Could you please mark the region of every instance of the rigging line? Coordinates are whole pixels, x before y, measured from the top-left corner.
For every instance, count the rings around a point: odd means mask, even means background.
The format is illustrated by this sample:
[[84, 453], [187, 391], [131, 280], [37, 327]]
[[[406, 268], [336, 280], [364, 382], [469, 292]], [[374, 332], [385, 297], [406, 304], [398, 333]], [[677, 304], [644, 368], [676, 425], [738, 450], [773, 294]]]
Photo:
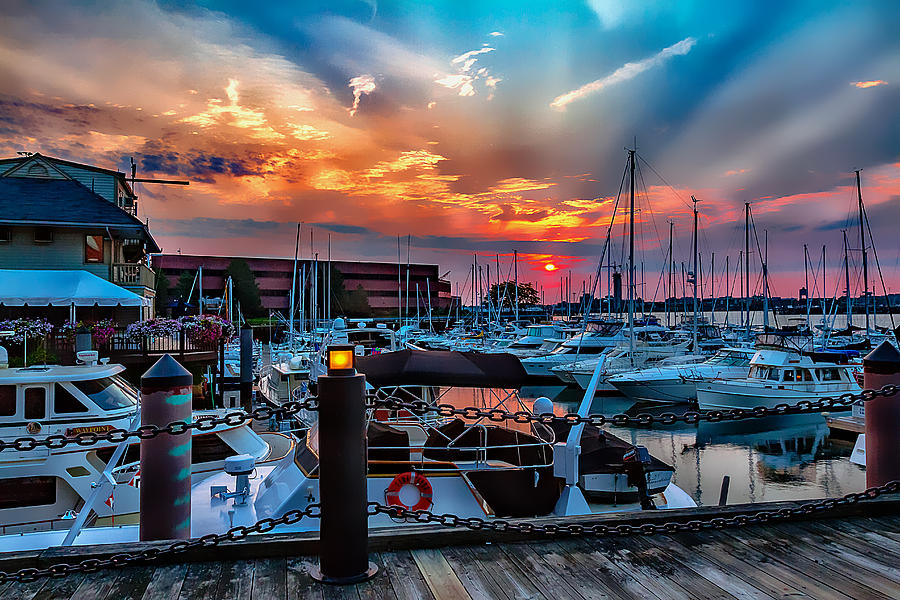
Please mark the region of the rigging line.
[[888, 307], [888, 313], [890, 317], [892, 329], [896, 329], [893, 317], [893, 312], [891, 304], [890, 296], [888, 293], [876, 249], [869, 221], [865, 204], [863, 204], [863, 219], [869, 234], [869, 239], [873, 253], [877, 269]]
[[666, 186], [670, 188], [675, 195], [687, 208], [692, 210], [691, 205], [682, 197], [679, 194], [675, 188], [665, 180], [641, 154], [636, 153], [636, 155], [640, 161], [643, 161], [647, 166]]
[[662, 237], [656, 224], [649, 193], [647, 189], [639, 163], [637, 166], [637, 171], [643, 191], [644, 200], [646, 201], [647, 209], [650, 216], [651, 223], [656, 234], [660, 251], [662, 251]]

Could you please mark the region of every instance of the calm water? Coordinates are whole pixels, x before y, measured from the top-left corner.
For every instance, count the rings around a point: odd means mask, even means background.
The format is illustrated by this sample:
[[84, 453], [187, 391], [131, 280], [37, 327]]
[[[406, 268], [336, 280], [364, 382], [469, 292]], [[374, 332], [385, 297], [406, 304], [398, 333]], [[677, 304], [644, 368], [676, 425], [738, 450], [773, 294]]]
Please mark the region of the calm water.
[[[730, 476], [728, 503], [798, 500], [835, 496], [865, 489], [865, 469], [848, 462], [853, 443], [832, 438], [822, 415], [794, 415], [751, 420], [735, 423], [717, 423], [685, 424], [636, 429], [612, 427], [605, 428], [615, 435], [634, 444], [646, 446], [653, 455], [676, 468], [673, 481], [702, 505], [717, 505], [723, 476]], [[554, 403], [554, 411], [559, 414], [577, 411], [584, 391], [558, 386], [529, 386], [522, 389], [520, 395], [523, 404], [530, 409], [535, 398], [547, 395]], [[636, 405], [625, 397], [597, 396], [593, 402], [590, 412], [611, 415], [619, 413], [664, 412], [682, 413], [692, 409], [687, 405]], [[499, 398], [491, 390], [453, 389], [442, 401], [457, 405], [493, 406]], [[508, 400], [506, 406], [510, 410], [518, 410], [514, 400]]]

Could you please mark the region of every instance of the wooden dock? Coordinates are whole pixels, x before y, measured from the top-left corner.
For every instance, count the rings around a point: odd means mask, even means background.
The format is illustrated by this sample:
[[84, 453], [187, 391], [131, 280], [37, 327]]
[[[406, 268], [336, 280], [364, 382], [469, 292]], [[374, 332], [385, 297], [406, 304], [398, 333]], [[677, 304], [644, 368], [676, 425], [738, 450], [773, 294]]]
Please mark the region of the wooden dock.
[[[5, 600], [92, 599], [178, 600], [183, 599], [351, 599], [402, 598], [447, 599], [488, 598], [607, 599], [784, 598], [861, 599], [900, 598], [900, 516], [897, 499], [876, 503], [878, 510], [856, 509], [855, 514], [789, 523], [757, 525], [711, 532], [598, 539], [589, 537], [485, 542], [485, 532], [467, 532], [432, 526], [411, 526], [407, 535], [392, 536], [380, 533], [369, 539], [373, 549], [371, 557], [381, 572], [371, 581], [347, 587], [322, 586], [307, 575], [317, 557], [299, 552], [313, 547], [310, 538], [295, 540], [288, 534], [256, 537], [251, 543], [239, 542], [205, 550], [205, 560], [111, 569], [92, 574], [0, 585], [0, 597]], [[41, 562], [74, 562], [93, 554], [89, 548], [41, 552]], [[11, 569], [9, 558], [0, 561], [0, 568]], [[646, 520], [659, 521], [661, 510]], [[415, 548], [415, 540], [432, 542]]]

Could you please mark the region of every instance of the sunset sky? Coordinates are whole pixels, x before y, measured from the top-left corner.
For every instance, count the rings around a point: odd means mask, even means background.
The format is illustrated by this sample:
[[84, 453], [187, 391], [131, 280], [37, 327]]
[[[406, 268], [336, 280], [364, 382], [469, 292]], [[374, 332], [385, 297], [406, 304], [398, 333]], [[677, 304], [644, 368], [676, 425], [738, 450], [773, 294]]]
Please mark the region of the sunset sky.
[[[497, 252], [506, 273], [514, 249], [520, 253], [519, 276], [544, 287], [548, 301], [557, 299], [560, 274], [573, 270], [574, 287], [594, 272], [626, 164], [626, 148], [637, 142], [639, 166], [638, 260], [643, 260], [648, 298], [653, 296], [666, 248], [669, 219], [675, 222], [675, 261], [690, 261], [690, 195], [699, 199], [704, 267], [715, 251], [717, 277], [722, 279], [726, 254], [734, 271], [743, 240], [743, 203], [751, 201], [761, 245], [767, 229], [773, 294], [795, 296], [803, 277], [803, 243], [809, 244], [814, 266], [828, 245], [828, 296], [837, 285], [843, 228], [850, 228], [853, 248], [859, 248], [853, 169], [861, 169], [865, 201], [888, 288], [900, 292], [900, 2], [557, 1], [447, 2], [62, 2], [4, 1], [0, 23], [0, 158], [30, 151], [125, 171], [134, 156], [140, 177], [189, 179], [190, 187], [137, 185], [143, 217], [166, 252], [292, 257], [297, 220], [304, 222], [303, 253], [308, 257], [312, 230], [315, 250], [324, 258], [330, 233], [335, 260], [397, 260], [397, 236], [411, 235], [411, 260], [439, 264], [454, 283], [466, 284], [473, 251], [493, 268]], [[613, 261], [622, 260], [622, 227], [613, 231]]]

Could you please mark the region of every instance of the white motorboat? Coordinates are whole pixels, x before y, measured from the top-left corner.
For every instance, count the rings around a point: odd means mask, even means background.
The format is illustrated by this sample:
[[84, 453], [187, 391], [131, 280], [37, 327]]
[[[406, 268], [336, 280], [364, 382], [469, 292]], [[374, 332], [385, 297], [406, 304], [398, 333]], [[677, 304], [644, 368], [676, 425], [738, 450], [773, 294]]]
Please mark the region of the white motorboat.
[[692, 358], [702, 361], [685, 364], [662, 365], [617, 374], [610, 377], [607, 382], [624, 395], [636, 401], [664, 403], [680, 403], [696, 401], [697, 395], [696, 383], [700, 380], [727, 380], [746, 377], [750, 368], [750, 361], [756, 351], [752, 349], [738, 348], [725, 348], [718, 351], [713, 356], [688, 355]]
[[599, 355], [623, 342], [628, 341], [621, 322], [600, 321], [591, 321], [586, 324], [584, 333], [579, 333], [566, 340], [557, 348], [547, 355], [527, 358], [520, 360], [527, 374], [533, 377], [556, 378], [551, 368], [575, 362], [582, 356]]
[[[66, 530], [91, 497], [98, 482], [110, 481], [110, 493], [92, 506], [94, 514], [89, 525], [100, 526], [115, 523], [136, 523], [139, 511], [139, 442], [133, 439], [123, 444], [116, 463], [111, 462], [119, 445], [109, 442], [86, 446], [71, 444], [58, 448], [41, 447], [28, 451], [6, 450], [0, 453], [0, 534], [52, 530]], [[86, 432], [101, 433], [115, 429], [134, 430], [139, 424], [139, 392], [121, 376], [122, 365], [88, 364], [72, 366], [32, 366], [25, 368], [0, 368], [0, 438], [10, 441], [21, 437], [72, 436]], [[247, 453], [260, 464], [288, 453], [292, 443], [285, 435], [267, 434], [265, 439], [244, 425], [221, 425], [210, 431], [192, 431], [192, 482], [197, 482], [221, 470], [227, 457]], [[224, 416], [224, 411], [194, 411], [195, 418], [204, 415]]]
[[834, 397], [846, 393], [859, 393], [861, 389], [853, 374], [860, 366], [833, 362], [839, 355], [825, 353], [802, 353], [783, 350], [761, 349], [756, 352], [750, 362], [748, 377], [721, 381], [717, 380], [705, 380], [696, 382], [698, 406], [701, 410], [750, 409], [760, 406], [771, 408], [779, 404], [794, 404], [806, 400], [813, 401], [828, 396]]
[[[608, 379], [617, 374], [650, 365], [671, 358], [684, 355], [691, 341], [682, 339], [658, 340], [639, 339], [635, 341], [635, 346], [633, 351], [626, 346], [620, 346], [603, 355], [602, 379], [596, 390], [607, 392], [615, 392], [616, 388], [609, 383]], [[580, 388], [586, 389], [590, 381], [599, 358], [589, 359], [571, 366], [566, 370]]]

